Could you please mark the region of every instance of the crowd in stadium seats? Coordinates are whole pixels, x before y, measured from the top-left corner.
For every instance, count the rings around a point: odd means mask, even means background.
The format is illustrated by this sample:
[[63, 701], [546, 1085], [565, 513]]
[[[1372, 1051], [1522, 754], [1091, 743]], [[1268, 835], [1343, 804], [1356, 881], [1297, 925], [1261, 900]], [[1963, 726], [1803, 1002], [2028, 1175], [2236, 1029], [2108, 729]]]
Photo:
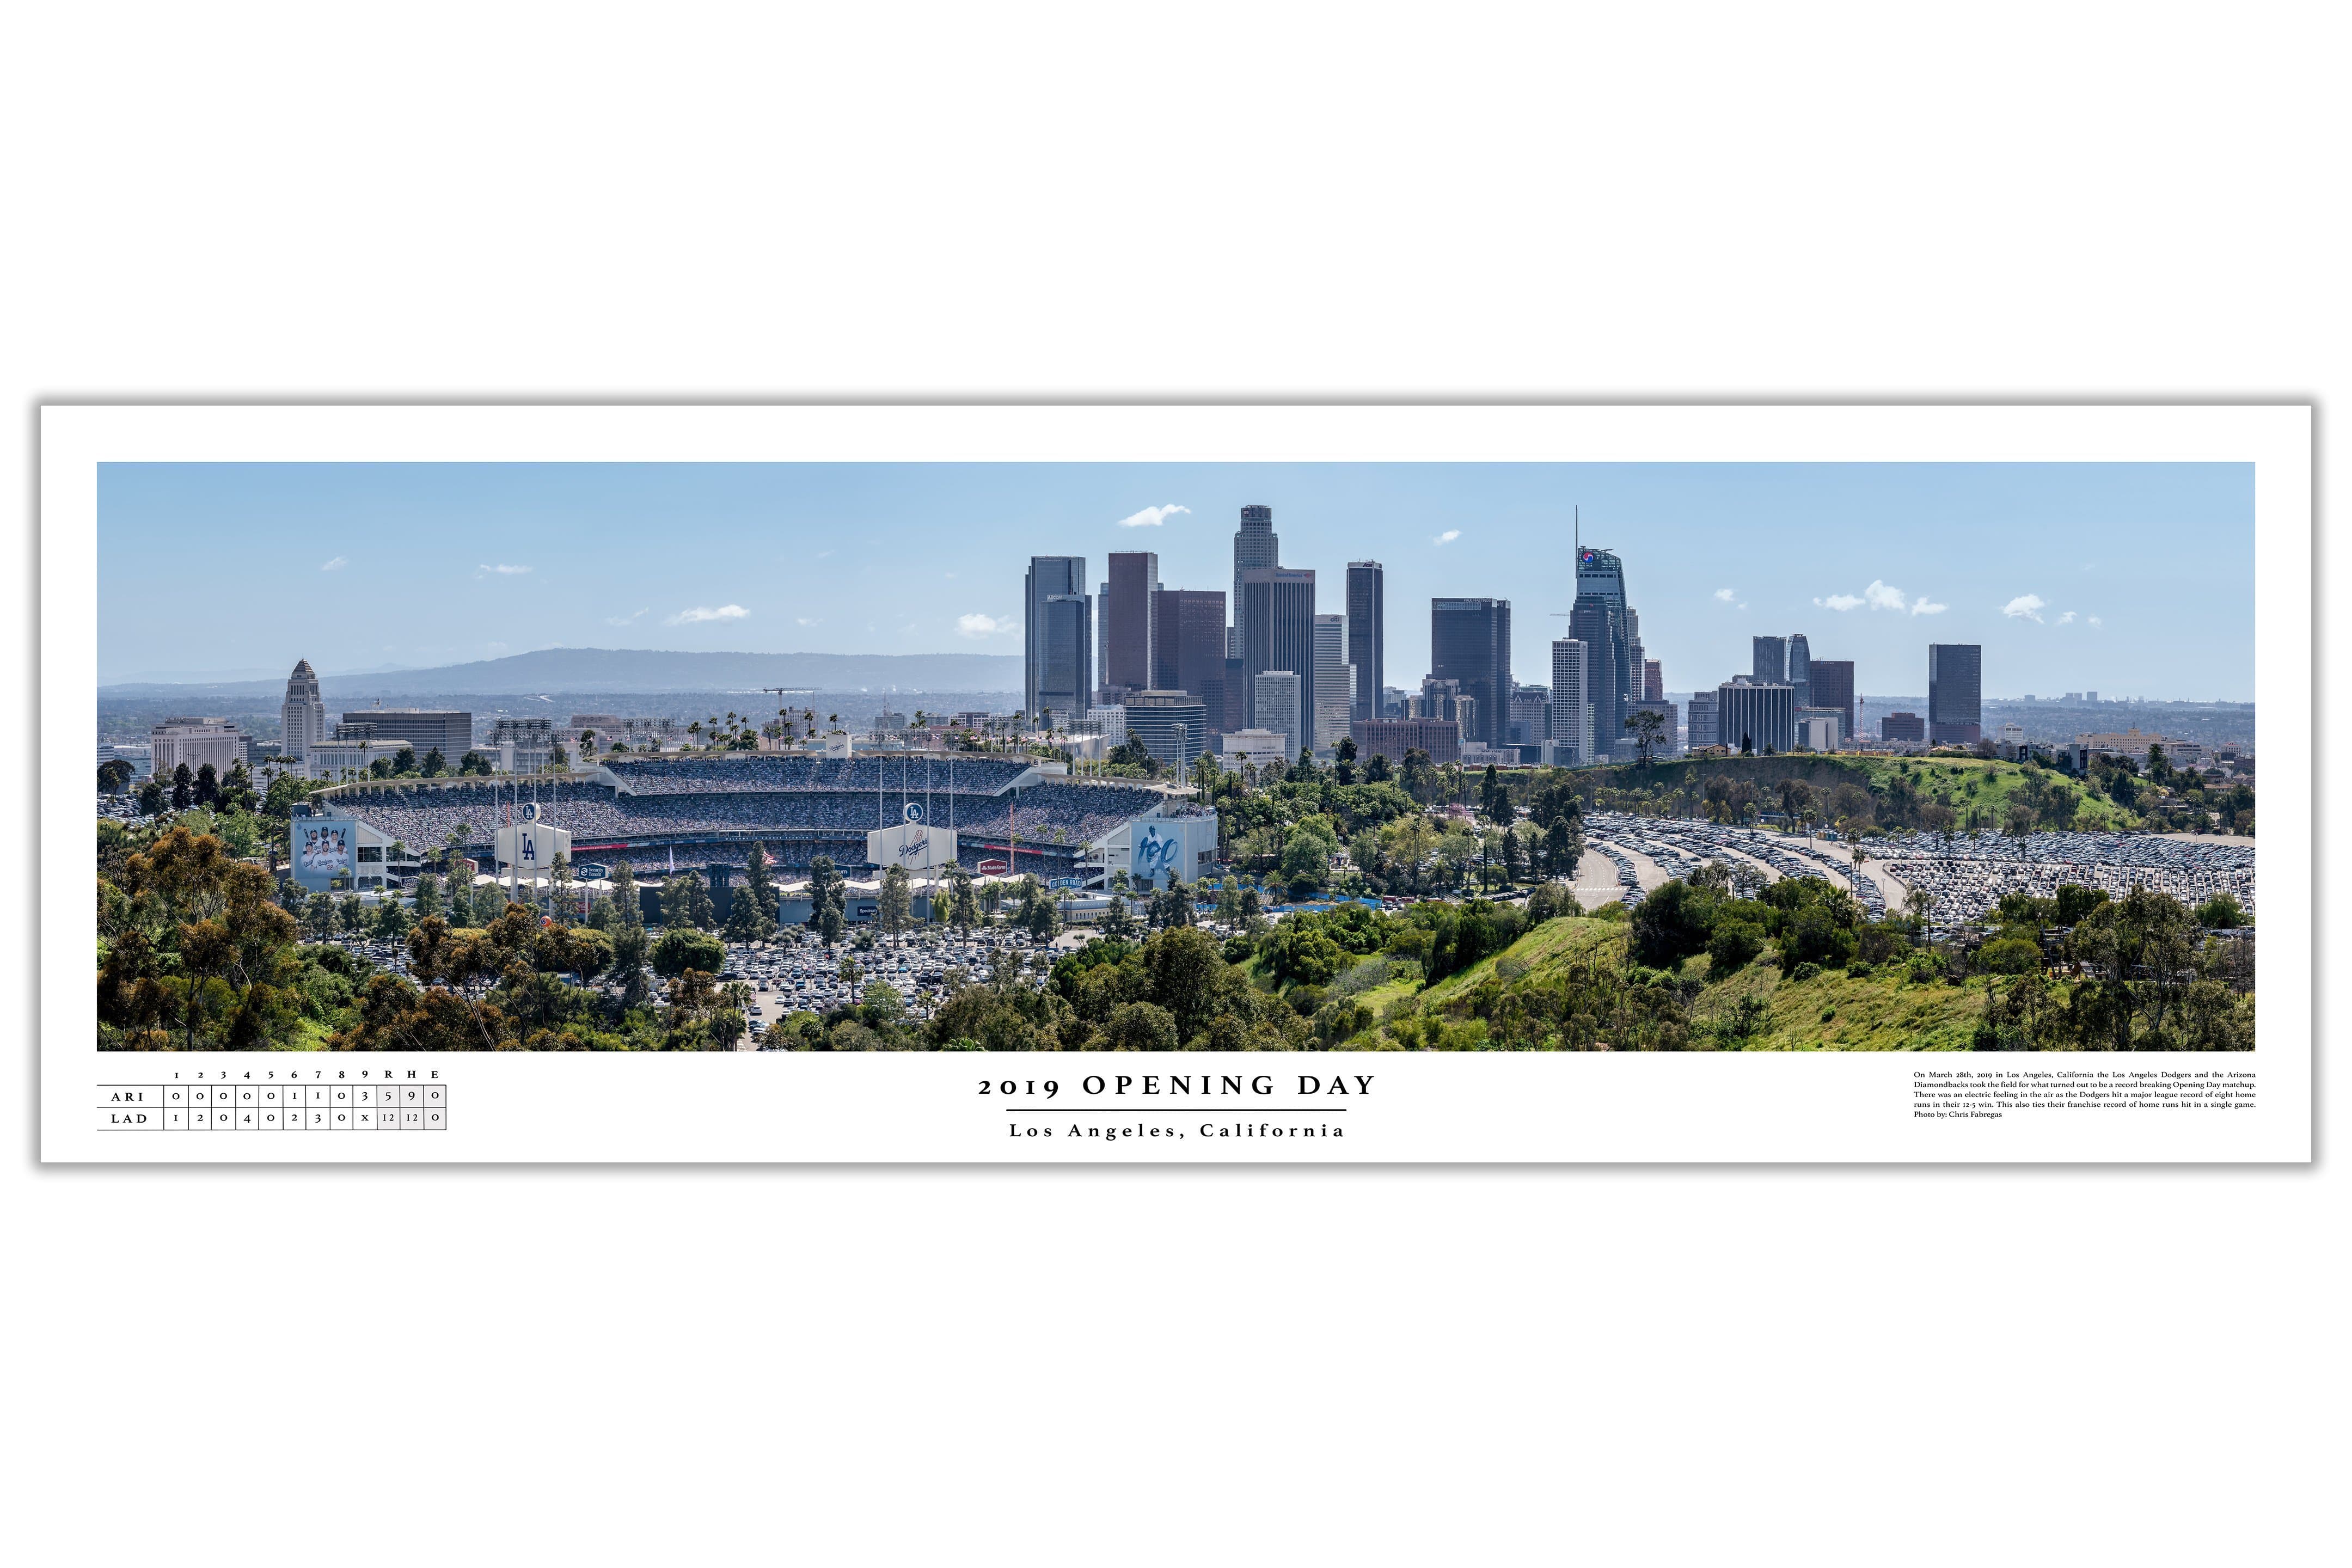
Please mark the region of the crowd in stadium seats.
[[[878, 803], [868, 774], [866, 790], [818, 787], [808, 769], [831, 767], [851, 781], [866, 763], [785, 757], [733, 760], [663, 759], [626, 764], [635, 789], [623, 794], [603, 784], [541, 780], [522, 785], [520, 799], [537, 798], [548, 821], [569, 830], [576, 842], [769, 830], [824, 831], [858, 843], [865, 832], [901, 821], [901, 803], [923, 798], [913, 787], [902, 796], [893, 777], [887, 782]], [[930, 822], [965, 835], [1001, 837], [1017, 827], [1024, 841], [1076, 847], [1164, 802], [1160, 792], [1129, 784], [1055, 780], [999, 795], [967, 788], [966, 764], [959, 763], [952, 799], [938, 776], [930, 798]], [[393, 784], [341, 791], [331, 800], [415, 850], [437, 849], [454, 833], [464, 831], [468, 845], [485, 844], [519, 797], [514, 785], [471, 784], [429, 788]], [[969, 783], [1002, 785], [1019, 774], [1020, 764], [1001, 762]], [[783, 770], [796, 770], [797, 783], [778, 788]]]
[[724, 794], [775, 792], [919, 792], [929, 785], [935, 795], [948, 791], [951, 780], [956, 795], [991, 795], [1003, 788], [1033, 763], [1015, 758], [888, 756], [840, 759], [784, 755], [742, 754], [732, 757], [612, 758], [607, 764], [625, 793], [639, 795]]

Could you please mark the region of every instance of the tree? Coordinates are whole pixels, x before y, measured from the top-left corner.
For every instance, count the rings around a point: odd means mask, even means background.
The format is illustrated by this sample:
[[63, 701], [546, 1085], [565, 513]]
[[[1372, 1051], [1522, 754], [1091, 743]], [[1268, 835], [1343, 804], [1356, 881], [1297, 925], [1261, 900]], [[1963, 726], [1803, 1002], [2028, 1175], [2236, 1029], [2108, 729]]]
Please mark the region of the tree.
[[1024, 912], [1024, 923], [1033, 941], [1042, 943], [1051, 942], [1058, 934], [1061, 925], [1058, 906], [1049, 891], [1033, 885], [1028, 903]]
[[573, 973], [583, 984], [611, 963], [614, 948], [613, 941], [604, 934], [585, 928], [557, 925], [542, 929], [533, 942], [533, 966], [543, 973]]
[[612, 868], [610, 904], [618, 919], [625, 924], [642, 929], [643, 918], [641, 900], [631, 864], [624, 858]]
[[845, 889], [843, 879], [829, 857], [819, 855], [812, 862], [810, 884], [811, 912], [807, 922], [828, 946], [839, 942], [845, 927]]
[[903, 865], [894, 863], [885, 870], [877, 900], [877, 921], [884, 931], [894, 938], [901, 936], [911, 922], [910, 879]]
[[1660, 742], [1664, 722], [1664, 714], [1645, 709], [1628, 715], [1624, 721], [1624, 727], [1635, 742], [1638, 762], [1645, 765], [1651, 762], [1655, 749]]
[[304, 905], [301, 919], [302, 927], [314, 940], [324, 941], [332, 931], [335, 915], [333, 901], [327, 892], [313, 890]]
[[721, 931], [723, 941], [734, 943], [749, 943], [761, 939], [771, 928], [762, 918], [758, 906], [746, 890], [737, 890], [730, 898], [729, 912]]
[[2222, 890], [2198, 906], [2193, 913], [2198, 926], [2210, 930], [2235, 928], [2248, 923], [2242, 906], [2233, 894]]
[[1338, 837], [1328, 817], [1318, 815], [1303, 818], [1293, 826], [1285, 844], [1280, 861], [1280, 874], [1294, 900], [1307, 897], [1326, 887], [1328, 879], [1331, 858], [1339, 852]]
[[1400, 782], [1409, 795], [1419, 804], [1429, 805], [1435, 801], [1440, 786], [1438, 774], [1426, 750], [1415, 747], [1407, 750], [1402, 763]]
[[1545, 830], [1542, 841], [1545, 870], [1549, 875], [1574, 877], [1582, 851], [1581, 838], [1570, 817], [1556, 818]]
[[1481, 809], [1492, 823], [1507, 828], [1515, 821], [1517, 813], [1507, 786], [1501, 782], [1497, 767], [1489, 763], [1480, 784]]
[[193, 773], [184, 762], [176, 766], [172, 776], [171, 804], [174, 811], [187, 810], [192, 803]]
[[1191, 771], [1192, 779], [1199, 798], [1204, 802], [1212, 798], [1221, 776], [1222, 770], [1215, 757], [1204, 752], [1194, 759]]
[[1423, 813], [1413, 812], [1394, 819], [1381, 830], [1391, 859], [1407, 868], [1413, 891], [1421, 890], [1424, 865], [1434, 849], [1438, 835], [1429, 817]]
[[125, 791], [132, 773], [130, 763], [119, 758], [108, 760], [98, 768], [98, 788], [101, 793], [118, 796]]
[[668, 878], [664, 886], [662, 897], [663, 921], [666, 927], [673, 929], [689, 927], [698, 930], [709, 930], [717, 926], [715, 906], [700, 876], [690, 869]]
[[950, 921], [959, 931], [967, 935], [979, 921], [980, 915], [972, 877], [960, 863], [949, 868], [949, 902]]
[[617, 978], [620, 984], [620, 1002], [625, 1009], [642, 1005], [649, 993], [645, 969], [649, 949], [647, 935], [641, 922], [619, 924], [611, 931], [612, 954], [607, 965], [607, 973]]
[[429, 873], [422, 873], [417, 877], [415, 893], [415, 913], [418, 919], [437, 915], [441, 912], [442, 903], [439, 880]]
[[674, 925], [666, 930], [660, 940], [653, 945], [650, 955], [653, 970], [666, 978], [676, 978], [690, 969], [715, 976], [725, 965], [725, 951], [717, 938], [690, 928]]
[[426, 777], [439, 776], [446, 769], [446, 760], [442, 752], [437, 746], [428, 750], [420, 766], [420, 773]]
[[151, 777], [142, 784], [138, 795], [138, 805], [142, 815], [152, 816], [161, 813], [166, 805], [166, 795], [163, 784], [157, 780]]
[[765, 930], [772, 930], [778, 917], [779, 898], [770, 871], [770, 862], [762, 844], [754, 841], [748, 851], [744, 890], [738, 898], [748, 898], [754, 906]]

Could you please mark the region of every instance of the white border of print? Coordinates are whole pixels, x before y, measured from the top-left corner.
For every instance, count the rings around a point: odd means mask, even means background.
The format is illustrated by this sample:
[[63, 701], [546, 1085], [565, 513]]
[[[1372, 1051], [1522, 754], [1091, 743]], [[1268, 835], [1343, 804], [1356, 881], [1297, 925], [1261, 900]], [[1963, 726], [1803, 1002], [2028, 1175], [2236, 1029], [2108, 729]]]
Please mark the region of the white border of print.
[[[425, 1162], [454, 1161], [2308, 1161], [2312, 1143], [2312, 416], [2305, 405], [1225, 405], [60, 406], [42, 410], [42, 1156], [45, 1161]], [[93, 915], [85, 795], [95, 742], [96, 467], [101, 461], [2242, 461], [2256, 465], [2257, 699], [2263, 719], [2262, 1047], [2249, 1058], [2065, 1058], [2068, 1066], [2250, 1064], [2260, 1077], [2256, 1109], [2231, 1112], [2046, 1112], [1985, 1121], [1916, 1121], [1908, 1093], [1919, 1055], [1356, 1054], [1217, 1058], [909, 1055], [469, 1055], [378, 1058], [98, 1054], [88, 943]], [[312, 1071], [366, 1066], [439, 1068], [450, 1085], [450, 1131], [419, 1136], [99, 1133], [93, 1086], [222, 1065], [279, 1070], [298, 1062]], [[1272, 1075], [1276, 1092], [1242, 1110], [1147, 1111], [1141, 1096], [1094, 1100], [1135, 1114], [1039, 1120], [1130, 1124], [1145, 1135], [1050, 1141], [1013, 1136], [1002, 1103], [977, 1096], [982, 1075], [1026, 1080], [1202, 1069]], [[1298, 1073], [1372, 1073], [1374, 1089], [1327, 1121], [1346, 1130], [1333, 1140], [1217, 1135], [1214, 1126], [1264, 1125], [1259, 1106], [1299, 1107]]]

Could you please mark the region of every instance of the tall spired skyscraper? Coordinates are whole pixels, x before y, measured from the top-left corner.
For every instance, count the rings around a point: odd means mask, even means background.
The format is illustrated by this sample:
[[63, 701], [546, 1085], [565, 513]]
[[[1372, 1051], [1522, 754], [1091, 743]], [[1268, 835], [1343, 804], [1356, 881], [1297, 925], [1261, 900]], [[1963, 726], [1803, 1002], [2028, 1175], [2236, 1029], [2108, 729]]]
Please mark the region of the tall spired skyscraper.
[[325, 712], [318, 678], [306, 658], [299, 661], [288, 682], [282, 710], [282, 738], [279, 750], [282, 755], [297, 759], [306, 759], [309, 749], [329, 738]]
[[1596, 547], [1579, 547], [1577, 553], [1577, 595], [1570, 612], [1570, 637], [1586, 645], [1585, 678], [1592, 711], [1592, 742], [1595, 757], [1605, 758], [1619, 742], [1625, 740], [1624, 721], [1632, 702], [1639, 694], [1640, 666], [1634, 662], [1635, 634], [1626, 596], [1622, 562], [1612, 552]]
[[1228, 643], [1228, 658], [1246, 658], [1249, 646], [1246, 631], [1247, 597], [1244, 591], [1244, 574], [1253, 571], [1276, 569], [1279, 565], [1279, 541], [1273, 530], [1271, 506], [1247, 505], [1241, 508], [1239, 527], [1234, 540], [1234, 583], [1232, 600], [1234, 622]]

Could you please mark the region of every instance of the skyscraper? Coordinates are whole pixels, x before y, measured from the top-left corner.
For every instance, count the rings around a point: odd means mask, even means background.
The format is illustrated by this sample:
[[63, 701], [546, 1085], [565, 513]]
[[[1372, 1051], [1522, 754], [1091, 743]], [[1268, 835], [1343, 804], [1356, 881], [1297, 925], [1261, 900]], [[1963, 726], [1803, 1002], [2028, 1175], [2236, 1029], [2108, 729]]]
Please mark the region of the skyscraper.
[[[1243, 605], [1235, 618], [1247, 633], [1241, 657], [1254, 693], [1258, 693], [1257, 678], [1266, 671], [1288, 671], [1297, 679], [1298, 712], [1289, 720], [1286, 729], [1290, 757], [1312, 743], [1311, 725], [1314, 707], [1316, 574], [1310, 569], [1254, 568], [1242, 574]], [[1265, 728], [1282, 730], [1286, 727], [1267, 722], [1253, 696], [1254, 722]]]
[[1107, 639], [1108, 654], [1103, 678], [1104, 685], [1139, 690], [1152, 687], [1155, 658], [1154, 595], [1160, 588], [1155, 552], [1124, 552], [1110, 553], [1107, 612], [1111, 621]]
[[1854, 663], [1850, 660], [1812, 660], [1810, 664], [1813, 708], [1838, 709], [1843, 716], [1842, 733], [1849, 738], [1860, 736], [1856, 721], [1853, 679]]
[[1693, 691], [1685, 718], [1686, 732], [1686, 749], [1695, 750], [1722, 744], [1717, 713], [1718, 695], [1715, 690]]
[[1550, 738], [1562, 750], [1559, 755], [1560, 765], [1583, 766], [1592, 762], [1593, 710], [1588, 679], [1589, 645], [1572, 637], [1551, 642]]
[[1658, 659], [1644, 659], [1641, 698], [1645, 700], [1655, 701], [1664, 700], [1662, 664]]
[[1206, 749], [1207, 714], [1195, 695], [1182, 691], [1145, 690], [1130, 694], [1123, 707], [1127, 735], [1158, 762], [1181, 775]]
[[1225, 725], [1225, 667], [1226, 595], [1223, 590], [1161, 590], [1153, 595], [1154, 658], [1151, 686], [1159, 690], [1189, 692], [1202, 700], [1209, 732], [1223, 732]]
[[1314, 618], [1316, 658], [1314, 677], [1313, 747], [1319, 752], [1332, 747], [1348, 734], [1354, 710], [1351, 664], [1348, 663], [1348, 617], [1342, 615], [1318, 614]]
[[1775, 683], [1785, 681], [1788, 678], [1786, 641], [1779, 637], [1751, 637], [1751, 663], [1750, 679], [1755, 681]]
[[1379, 562], [1365, 561], [1348, 563], [1346, 581], [1346, 612], [1349, 636], [1348, 662], [1355, 669], [1353, 718], [1379, 718], [1384, 680], [1384, 569]]
[[1807, 637], [1802, 634], [1792, 634], [1786, 641], [1787, 679], [1794, 690], [1796, 705], [1801, 708], [1813, 705], [1812, 701], [1810, 649]]
[[310, 747], [328, 738], [326, 717], [318, 678], [306, 658], [295, 666], [287, 686], [281, 711], [283, 731], [279, 754], [297, 759], [305, 759]]
[[1645, 650], [1641, 639], [1638, 612], [1629, 605], [1621, 612], [1625, 626], [1625, 662], [1623, 667], [1622, 688], [1624, 700], [1629, 708], [1644, 698], [1644, 673], [1647, 663]]
[[[1034, 556], [1024, 582], [1024, 712], [1033, 716], [1047, 709], [1062, 714], [1081, 713], [1092, 703], [1092, 629], [1084, 557]], [[1058, 601], [1062, 607], [1049, 611], [1049, 606]]]
[[1736, 751], [1759, 754], [1786, 752], [1794, 750], [1795, 733], [1793, 690], [1786, 682], [1760, 682], [1739, 678], [1717, 688], [1717, 721], [1720, 727], [1721, 743]]
[[1577, 595], [1570, 613], [1570, 636], [1587, 644], [1587, 678], [1593, 710], [1595, 761], [1609, 755], [1621, 742], [1631, 745], [1622, 727], [1629, 704], [1641, 692], [1641, 667], [1633, 662], [1633, 647], [1638, 639], [1637, 624], [1630, 615], [1622, 562], [1615, 552], [1597, 547], [1580, 547], [1577, 557]]
[[1981, 645], [1929, 645], [1927, 739], [1931, 745], [1954, 744], [1972, 745], [1981, 739]]
[[1094, 605], [1096, 645], [1094, 652], [1093, 675], [1098, 686], [1108, 683], [1106, 673], [1108, 669], [1109, 584], [1106, 579], [1099, 585]]
[[1279, 566], [1279, 541], [1273, 530], [1271, 506], [1247, 505], [1241, 508], [1239, 527], [1234, 540], [1234, 581], [1232, 604], [1234, 623], [1229, 641], [1229, 656], [1246, 658], [1244, 574], [1250, 571], [1273, 569]]
[[1476, 705], [1470, 728], [1465, 728], [1465, 738], [1499, 746], [1507, 741], [1508, 700], [1513, 685], [1511, 671], [1511, 608], [1509, 600], [1485, 598], [1432, 598], [1432, 677], [1455, 680]]
[[1285, 669], [1257, 671], [1253, 677], [1252, 726], [1282, 736], [1283, 754], [1286, 763], [1295, 761], [1298, 751], [1306, 748], [1302, 679], [1299, 674]]

